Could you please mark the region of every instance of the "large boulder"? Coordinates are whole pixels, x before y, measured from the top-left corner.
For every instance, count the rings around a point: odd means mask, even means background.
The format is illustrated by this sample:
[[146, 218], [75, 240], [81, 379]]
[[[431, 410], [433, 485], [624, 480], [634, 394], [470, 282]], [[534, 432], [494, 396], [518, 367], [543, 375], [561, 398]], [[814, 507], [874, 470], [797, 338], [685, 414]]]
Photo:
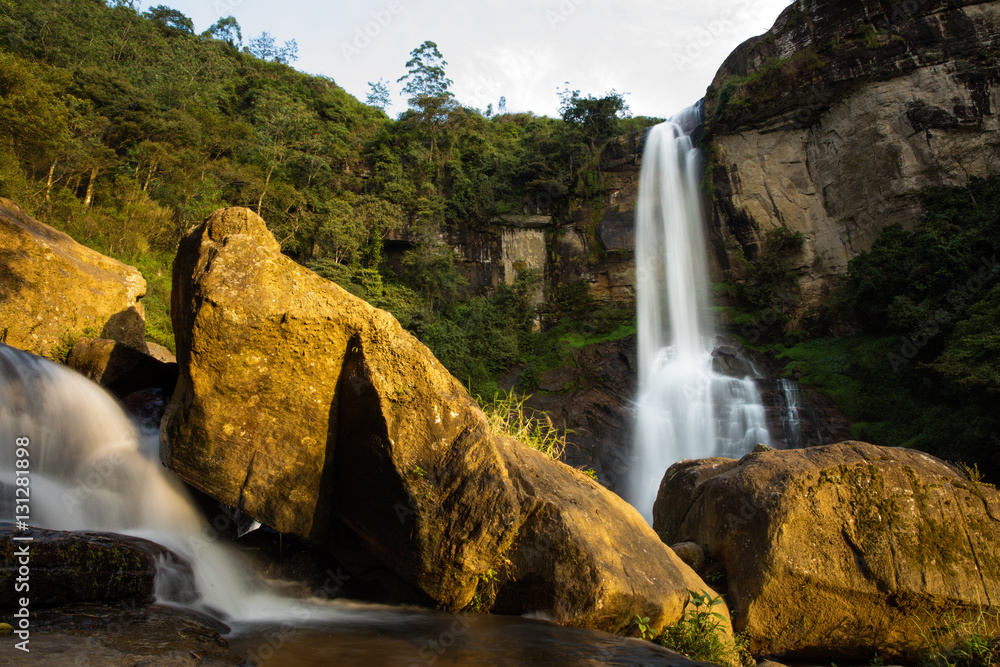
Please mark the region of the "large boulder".
[[43, 356], [53, 356], [66, 340], [88, 334], [116, 340], [146, 352], [144, 310], [140, 300], [145, 294], [145, 281], [137, 270], [79, 244], [67, 235], [28, 216], [10, 200], [0, 198], [0, 342]]
[[715, 459], [679, 462], [666, 471], [654, 509], [654, 527], [667, 543], [686, 541], [707, 545], [711, 557], [725, 565], [736, 630], [748, 631], [753, 654], [806, 658], [881, 657], [912, 659], [923, 649], [922, 642], [948, 621], [984, 620], [984, 632], [996, 631], [1000, 606], [1000, 559], [995, 548], [1000, 538], [1000, 493], [990, 486], [978, 483], [940, 460], [917, 451], [850, 442], [806, 449], [752, 453], [739, 460]]
[[478, 608], [516, 613], [543, 612], [560, 623], [620, 631], [630, 627], [635, 615], [649, 616], [655, 628], [679, 619], [690, 590], [707, 588], [656, 536], [635, 510], [587, 477], [515, 441], [491, 434], [482, 412], [457, 380], [389, 314], [374, 308], [283, 256], [263, 220], [247, 209], [223, 209], [184, 236], [175, 262], [172, 304], [180, 377], [161, 429], [161, 456], [182, 478], [209, 495], [282, 532], [324, 545], [350, 563], [351, 549], [377, 561], [435, 605], [449, 609]]

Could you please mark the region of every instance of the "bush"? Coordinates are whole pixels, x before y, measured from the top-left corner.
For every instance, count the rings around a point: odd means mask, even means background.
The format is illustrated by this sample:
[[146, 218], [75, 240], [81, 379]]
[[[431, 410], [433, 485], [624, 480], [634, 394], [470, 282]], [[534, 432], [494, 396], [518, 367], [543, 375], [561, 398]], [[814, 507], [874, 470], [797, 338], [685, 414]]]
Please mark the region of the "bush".
[[722, 603], [721, 597], [711, 597], [708, 593], [700, 594], [695, 591], [689, 591], [691, 599], [680, 621], [666, 628], [653, 640], [666, 648], [676, 651], [693, 660], [737, 667], [747, 663], [749, 656], [746, 639], [738, 636], [731, 643], [725, 635], [725, 616], [713, 609]]

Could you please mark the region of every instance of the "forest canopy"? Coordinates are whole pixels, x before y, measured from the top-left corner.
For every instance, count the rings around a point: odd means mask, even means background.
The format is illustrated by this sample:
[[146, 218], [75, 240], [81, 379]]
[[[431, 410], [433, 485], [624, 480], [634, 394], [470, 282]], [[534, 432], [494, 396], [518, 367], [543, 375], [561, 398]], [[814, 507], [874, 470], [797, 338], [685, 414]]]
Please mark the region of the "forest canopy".
[[[557, 217], [572, 197], [595, 197], [591, 179], [580, 178], [594, 169], [610, 129], [625, 130], [652, 124], [656, 119], [629, 119], [623, 94], [613, 91], [598, 98], [574, 93], [565, 100], [561, 119], [506, 113], [504, 99], [482, 111], [464, 105], [451, 93], [445, 57], [431, 40], [415, 46], [398, 85], [410, 108], [394, 120], [384, 112], [391, 85], [380, 78], [365, 105], [328, 78], [304, 74], [290, 67], [298, 55], [295, 40], [265, 33], [248, 38], [231, 15], [198, 34], [190, 18], [164, 4], [139, 13], [128, 0], [0, 0], [0, 146], [6, 158], [0, 165], [0, 191], [41, 219], [63, 229], [79, 241], [141, 268], [148, 281], [148, 328], [151, 339], [173, 346], [168, 314], [170, 262], [182, 232], [221, 206], [247, 206], [263, 216], [286, 254], [392, 312], [471, 382], [494, 375], [465, 352], [469, 322], [503, 331], [524, 343], [536, 317], [524, 303], [512, 308], [509, 298], [527, 299], [525, 288], [515, 286], [487, 294], [471, 294], [455, 265], [455, 255], [442, 233], [457, 225], [488, 226], [503, 216], [521, 214], [542, 198]], [[382, 249], [387, 236], [407, 241], [403, 261], [388, 263]], [[496, 313], [471, 316], [495, 302]], [[508, 361], [524, 355], [515, 344]]]

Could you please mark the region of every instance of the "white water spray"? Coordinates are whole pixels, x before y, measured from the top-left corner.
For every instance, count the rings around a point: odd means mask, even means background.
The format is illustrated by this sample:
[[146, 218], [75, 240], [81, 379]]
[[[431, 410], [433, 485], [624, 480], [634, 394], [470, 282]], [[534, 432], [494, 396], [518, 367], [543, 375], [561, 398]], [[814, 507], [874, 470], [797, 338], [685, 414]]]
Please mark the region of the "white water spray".
[[700, 188], [702, 169], [700, 151], [692, 145], [691, 133], [702, 123], [701, 102], [650, 130], [643, 153], [636, 221], [637, 303], [639, 359], [639, 392], [634, 462], [631, 468], [629, 500], [649, 521], [661, 478], [668, 467], [681, 459], [717, 456], [738, 457], [758, 443], [769, 443], [763, 406], [752, 378], [733, 378], [712, 371], [712, 333], [708, 308], [706, 254]]
[[268, 593], [232, 550], [217, 540], [178, 479], [158, 462], [158, 431], [136, 427], [111, 395], [73, 370], [0, 344], [0, 444], [0, 521], [14, 521], [14, 438], [30, 438], [30, 525], [59, 530], [94, 530], [134, 535], [159, 543], [185, 559], [194, 571], [195, 591], [186, 590], [185, 583], [170, 579], [177, 570], [162, 566], [157, 573], [157, 596], [160, 602], [183, 602], [230, 622], [287, 615], [293, 601]]
[[800, 389], [798, 381], [780, 378], [779, 383], [785, 403], [785, 409], [782, 423], [787, 446], [789, 449], [802, 447], [803, 438], [801, 420], [799, 413]]

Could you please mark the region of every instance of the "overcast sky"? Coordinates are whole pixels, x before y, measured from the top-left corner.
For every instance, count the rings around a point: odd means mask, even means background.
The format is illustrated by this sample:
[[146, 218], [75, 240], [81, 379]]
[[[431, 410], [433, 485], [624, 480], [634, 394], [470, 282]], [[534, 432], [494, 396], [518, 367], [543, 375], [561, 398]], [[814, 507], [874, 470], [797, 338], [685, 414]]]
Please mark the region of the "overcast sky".
[[599, 97], [612, 89], [625, 93], [632, 114], [667, 117], [701, 98], [723, 60], [743, 40], [766, 31], [790, 0], [467, 0], [459, 4], [442, 0], [363, 0], [324, 2], [314, 0], [143, 0], [141, 8], [163, 3], [191, 17], [199, 34], [221, 17], [233, 15], [241, 25], [244, 42], [266, 30], [280, 43], [293, 39], [297, 41], [299, 58], [295, 68], [328, 77], [364, 102], [371, 81], [388, 80], [393, 99], [392, 116], [406, 108], [397, 79], [404, 74], [410, 52], [426, 40], [435, 41], [448, 64], [445, 72], [453, 82], [452, 90], [460, 103], [484, 110], [504, 95], [508, 111], [531, 111], [539, 115], [557, 116], [558, 90], [566, 87]]

